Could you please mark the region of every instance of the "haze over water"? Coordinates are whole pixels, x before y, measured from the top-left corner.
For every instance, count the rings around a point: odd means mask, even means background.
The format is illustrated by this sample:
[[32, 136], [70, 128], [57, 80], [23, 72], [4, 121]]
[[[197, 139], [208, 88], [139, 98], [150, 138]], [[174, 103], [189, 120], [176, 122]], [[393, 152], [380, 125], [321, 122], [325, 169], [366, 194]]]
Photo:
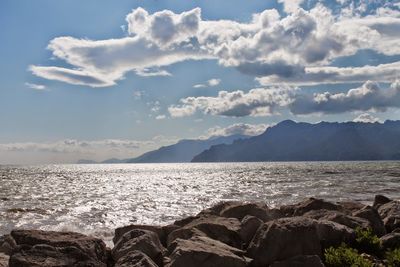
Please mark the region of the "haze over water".
[[0, 166], [0, 235], [7, 233], [14, 228], [32, 228], [50, 230], [71, 230], [95, 235], [109, 241], [112, 237], [113, 230], [117, 227], [129, 224], [163, 224], [171, 222], [184, 216], [196, 214], [202, 209], [221, 201], [231, 200], [252, 201], [264, 201], [272, 207], [299, 201], [309, 196], [315, 196], [334, 201], [349, 200], [372, 201], [375, 194], [383, 194], [389, 197], [398, 198], [400, 194], [400, 162], [295, 162], [287, 163], [161, 164], [70, 165], [16, 166]]

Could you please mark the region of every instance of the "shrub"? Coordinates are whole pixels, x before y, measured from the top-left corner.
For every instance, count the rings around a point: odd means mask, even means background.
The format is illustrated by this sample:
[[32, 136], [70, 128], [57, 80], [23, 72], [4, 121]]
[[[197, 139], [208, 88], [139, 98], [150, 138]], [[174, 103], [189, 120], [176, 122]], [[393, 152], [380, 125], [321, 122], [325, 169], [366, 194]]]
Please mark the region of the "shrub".
[[359, 251], [363, 252], [381, 257], [382, 255], [382, 248], [380, 240], [374, 233], [373, 235], [372, 229], [368, 228], [369, 229], [363, 229], [359, 227], [355, 229], [356, 235], [356, 247]]
[[396, 249], [387, 251], [385, 257], [388, 263], [388, 266], [391, 267], [399, 267], [400, 265], [400, 248], [398, 248]]
[[373, 263], [359, 255], [357, 250], [349, 247], [343, 243], [342, 245], [337, 248], [331, 247], [325, 250], [324, 256], [325, 258], [325, 262], [327, 267], [373, 267]]

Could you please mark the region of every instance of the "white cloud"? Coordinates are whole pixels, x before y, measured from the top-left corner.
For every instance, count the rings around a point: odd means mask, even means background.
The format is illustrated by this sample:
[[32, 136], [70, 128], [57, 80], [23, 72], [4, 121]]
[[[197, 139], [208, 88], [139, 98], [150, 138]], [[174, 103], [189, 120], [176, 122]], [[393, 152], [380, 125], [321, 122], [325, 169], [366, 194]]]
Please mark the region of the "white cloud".
[[144, 77], [164, 76], [172, 76], [172, 74], [165, 70], [155, 69], [148, 69], [144, 68], [146, 69], [140, 69], [135, 71], [137, 75]]
[[398, 80], [391, 84], [390, 88], [381, 88], [378, 83], [369, 81], [365, 83], [359, 88], [355, 88], [343, 93], [332, 93], [328, 92], [322, 93], [316, 93], [312, 95], [301, 94], [295, 96], [292, 102], [289, 106], [292, 113], [297, 114], [324, 113], [340, 113], [352, 111], [366, 111], [370, 110], [385, 111], [389, 108], [400, 108], [400, 81]]
[[197, 84], [192, 87], [194, 88], [198, 88], [213, 87], [219, 85], [221, 83], [221, 79], [218, 79], [214, 78], [209, 80], [205, 83], [207, 84]]
[[375, 117], [368, 113], [365, 113], [361, 114], [352, 121], [354, 122], [371, 123], [379, 122], [380, 121], [379, 118]]
[[295, 75], [287, 77], [280, 77], [275, 75], [261, 78], [257, 78], [257, 80], [262, 86], [277, 85], [284, 83], [298, 86], [305, 85], [331, 84], [348, 83], [362, 83], [367, 80], [388, 83], [400, 77], [400, 62], [394, 62], [396, 63], [382, 64], [375, 66], [351, 67], [345, 67], [341, 68], [337, 67], [307, 67], [304, 72], [300, 72]]
[[157, 120], [162, 120], [166, 119], [166, 115], [159, 115], [154, 118]]
[[[290, 14], [282, 18], [276, 9], [268, 10], [253, 15], [253, 19], [247, 24], [229, 20], [218, 20], [210, 21], [201, 19], [201, 9], [197, 8], [178, 14], [166, 10], [150, 14], [142, 8], [134, 9], [126, 18], [128, 25], [129, 36], [120, 39], [98, 40], [77, 39], [72, 37], [59, 37], [52, 40], [48, 47], [56, 58], [66, 61], [72, 68], [33, 66], [30, 69], [34, 75], [49, 79], [62, 81], [67, 83], [97, 87], [111, 86], [124, 77], [126, 72], [133, 71], [140, 75], [170, 75], [161, 68], [181, 61], [214, 58], [223, 66], [235, 67], [243, 73], [258, 77], [273, 77], [274, 82], [301, 76], [305, 73], [336, 72], [340, 74], [343, 70], [328, 69], [334, 58], [352, 55], [363, 49], [370, 49], [386, 55], [400, 54], [400, 19], [395, 13], [385, 12], [387, 16], [371, 15], [364, 17], [354, 17], [338, 16], [318, 2], [309, 12], [297, 7], [303, 2], [299, 0], [291, 1], [281, 0]], [[354, 76], [347, 75], [346, 82]]]
[[279, 3], [283, 3], [285, 12], [288, 13], [292, 13], [296, 11], [304, 1], [305, 0], [278, 0]]
[[274, 114], [276, 108], [287, 106], [291, 100], [291, 96], [297, 90], [289, 87], [284, 87], [280, 88], [271, 88], [265, 89], [261, 88], [253, 89], [246, 93], [240, 90], [232, 92], [220, 91], [216, 97], [207, 97], [203, 96], [197, 97], [189, 97], [180, 100], [181, 105], [174, 105], [169, 107], [168, 110], [172, 117], [180, 117], [193, 115], [197, 111], [201, 112], [205, 114], [227, 116], [237, 117], [250, 116], [268, 116]]
[[30, 83], [25, 83], [26, 86], [32, 89], [40, 91], [46, 90], [46, 86], [38, 84]]
[[264, 124], [253, 124], [239, 123], [235, 123], [237, 124], [230, 125], [226, 127], [222, 127], [218, 126], [208, 129], [205, 136], [203, 136], [203, 139], [207, 139], [211, 137], [224, 136], [239, 135], [243, 135], [254, 136], [262, 134], [269, 126], [270, 125]]

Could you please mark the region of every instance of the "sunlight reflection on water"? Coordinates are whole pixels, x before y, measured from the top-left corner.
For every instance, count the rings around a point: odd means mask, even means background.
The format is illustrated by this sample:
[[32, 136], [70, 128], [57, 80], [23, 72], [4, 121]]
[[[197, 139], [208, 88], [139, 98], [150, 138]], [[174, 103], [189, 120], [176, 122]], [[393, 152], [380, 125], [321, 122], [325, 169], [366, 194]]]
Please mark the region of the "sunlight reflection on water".
[[264, 201], [273, 206], [295, 202], [309, 196], [319, 196], [333, 201], [349, 199], [364, 201], [372, 201], [375, 194], [384, 194], [390, 197], [400, 197], [400, 162], [314, 162], [312, 163], [234, 163], [212, 164], [123, 164], [101, 165], [57, 165], [35, 166], [0, 166], [0, 234], [6, 233], [15, 227], [34, 228], [49, 230], [70, 230], [93, 234], [107, 240], [111, 239], [113, 231], [116, 227], [132, 223], [155, 224], [164, 224], [184, 216], [196, 214], [202, 209], [223, 200]]

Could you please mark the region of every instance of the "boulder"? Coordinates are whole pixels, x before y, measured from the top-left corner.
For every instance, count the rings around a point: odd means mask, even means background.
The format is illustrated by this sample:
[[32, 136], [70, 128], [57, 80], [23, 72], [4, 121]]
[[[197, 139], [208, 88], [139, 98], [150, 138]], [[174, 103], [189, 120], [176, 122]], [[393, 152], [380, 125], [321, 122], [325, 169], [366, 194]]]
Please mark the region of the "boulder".
[[400, 233], [393, 232], [391, 233], [390, 233], [381, 237], [380, 239], [382, 246], [385, 250], [390, 249], [400, 248]]
[[370, 206], [364, 206], [363, 208], [357, 211], [353, 212], [353, 214], [352, 215], [356, 217], [363, 218], [369, 221], [371, 226], [372, 231], [378, 236], [382, 236], [387, 233], [383, 222], [379, 214], [376, 209]]
[[321, 256], [322, 252], [320, 241], [316, 227], [316, 221], [312, 219], [301, 217], [293, 217], [291, 218], [284, 218], [268, 222], [262, 225], [257, 231], [247, 250], [247, 254], [249, 257], [254, 259], [253, 266], [256, 267], [265, 267], [275, 262], [285, 260], [300, 255], [316, 255]]
[[[46, 250], [46, 251], [55, 255], [56, 259], [62, 251], [62, 248], [71, 248], [80, 251], [80, 254], [73, 252], [80, 257], [82, 253], [95, 262], [107, 263], [108, 258], [106, 246], [102, 240], [77, 233], [71, 232], [59, 232], [35, 230], [14, 230], [10, 233], [17, 245], [21, 246], [30, 247], [43, 244], [54, 248]], [[24, 253], [32, 253], [40, 255], [39, 257], [44, 255], [39, 253], [37, 249], [30, 250], [25, 248]], [[61, 250], [56, 249], [61, 248]], [[22, 252], [18, 254], [21, 255]]]
[[258, 203], [239, 203], [241, 204], [236, 204], [230, 205], [226, 207], [220, 212], [220, 216], [224, 217], [233, 218], [237, 218], [238, 220], [242, 220], [245, 216], [250, 215], [256, 217], [265, 222], [276, 218], [270, 214], [268, 206], [266, 204]]
[[9, 265], [9, 256], [3, 253], [0, 253], [0, 267], [8, 267]]
[[280, 208], [280, 210], [285, 217], [298, 216], [300, 216], [309, 211], [314, 210], [318, 210], [322, 209], [329, 210], [339, 210], [342, 208], [338, 205], [330, 202], [328, 202], [322, 199], [312, 198], [310, 198], [302, 202], [292, 205], [285, 205]]
[[355, 241], [356, 237], [354, 230], [344, 225], [336, 223], [331, 221], [323, 220], [314, 221], [314, 222], [319, 240], [322, 248], [325, 249], [332, 246], [338, 246], [342, 243], [351, 243]]
[[82, 250], [74, 246], [70, 246], [56, 247], [44, 244], [29, 246], [24, 245], [16, 252], [11, 255], [9, 262], [9, 267], [79, 267], [86, 266], [107, 267], [106, 263], [94, 258], [90, 256]]
[[242, 219], [241, 224], [241, 228], [239, 232], [240, 237], [241, 237], [244, 242], [245, 246], [247, 247], [250, 242], [253, 238], [258, 229], [262, 224], [263, 226], [263, 221], [258, 218], [253, 216], [248, 215]]
[[127, 225], [129, 226], [125, 226], [117, 228], [116, 228], [114, 232], [113, 243], [116, 244], [124, 234], [132, 230], [139, 229], [151, 231], [157, 234], [159, 239], [162, 243], [166, 243], [166, 232], [165, 234], [164, 229], [162, 226], [144, 225]]
[[174, 231], [168, 235], [167, 240], [167, 248], [178, 238], [187, 240], [195, 236], [207, 236], [206, 234], [199, 230], [195, 228], [189, 228], [183, 227]]
[[14, 249], [16, 249], [17, 245], [15, 241], [12, 237], [11, 235], [5, 235], [0, 237], [0, 253], [4, 253], [7, 255], [11, 255]]
[[270, 267], [324, 267], [324, 265], [321, 260], [319, 256], [315, 255], [300, 255], [287, 260], [281, 261], [277, 261], [270, 265]]
[[381, 216], [387, 232], [391, 232], [397, 228], [400, 228], [400, 201], [392, 201], [382, 205], [378, 208], [379, 215]]
[[361, 218], [349, 215], [339, 211], [327, 210], [323, 209], [321, 210], [313, 210], [306, 213], [302, 216], [306, 217], [319, 220], [318, 219], [331, 221], [344, 225], [353, 229], [359, 227], [363, 229], [366, 229], [371, 227], [371, 225], [369, 221], [363, 218]]
[[196, 267], [246, 267], [251, 263], [251, 259], [244, 257], [244, 251], [234, 248], [216, 240], [211, 239], [207, 237], [196, 236], [188, 240], [177, 239], [172, 243], [169, 249], [170, 253], [169, 257], [171, 262], [166, 265], [168, 267], [187, 267], [191, 266]]
[[341, 210], [343, 213], [351, 215], [354, 212], [363, 208], [365, 205], [359, 202], [351, 201], [342, 201], [337, 203], [341, 208]]
[[373, 201], [373, 206], [376, 210], [377, 209], [382, 205], [383, 205], [392, 201], [392, 200], [386, 197], [387, 196], [379, 195], [375, 195], [374, 202]]
[[[220, 241], [229, 245], [237, 248], [241, 248], [243, 241], [240, 236], [241, 223], [238, 219], [234, 218], [229, 218], [221, 217], [213, 215], [204, 215], [193, 220], [189, 223], [183, 226], [181, 231], [186, 231], [185, 229], [195, 228], [199, 230], [207, 236], [213, 239]], [[173, 234], [171, 232], [170, 236]], [[180, 229], [177, 230], [180, 231]], [[171, 240], [171, 238], [168, 239]]]
[[139, 251], [131, 251], [122, 257], [115, 263], [114, 267], [158, 267], [147, 255]]
[[124, 234], [115, 245], [112, 251], [112, 256], [116, 263], [123, 257], [129, 253], [137, 250], [142, 252], [152, 259], [156, 264], [162, 266], [163, 258], [163, 253], [164, 249], [162, 246], [157, 234], [153, 231], [140, 229], [134, 229]]
[[231, 206], [241, 205], [244, 203], [237, 201], [223, 201], [225, 202], [220, 202], [216, 204], [211, 207], [201, 211], [197, 216], [211, 215], [220, 216], [221, 212], [225, 209]]

